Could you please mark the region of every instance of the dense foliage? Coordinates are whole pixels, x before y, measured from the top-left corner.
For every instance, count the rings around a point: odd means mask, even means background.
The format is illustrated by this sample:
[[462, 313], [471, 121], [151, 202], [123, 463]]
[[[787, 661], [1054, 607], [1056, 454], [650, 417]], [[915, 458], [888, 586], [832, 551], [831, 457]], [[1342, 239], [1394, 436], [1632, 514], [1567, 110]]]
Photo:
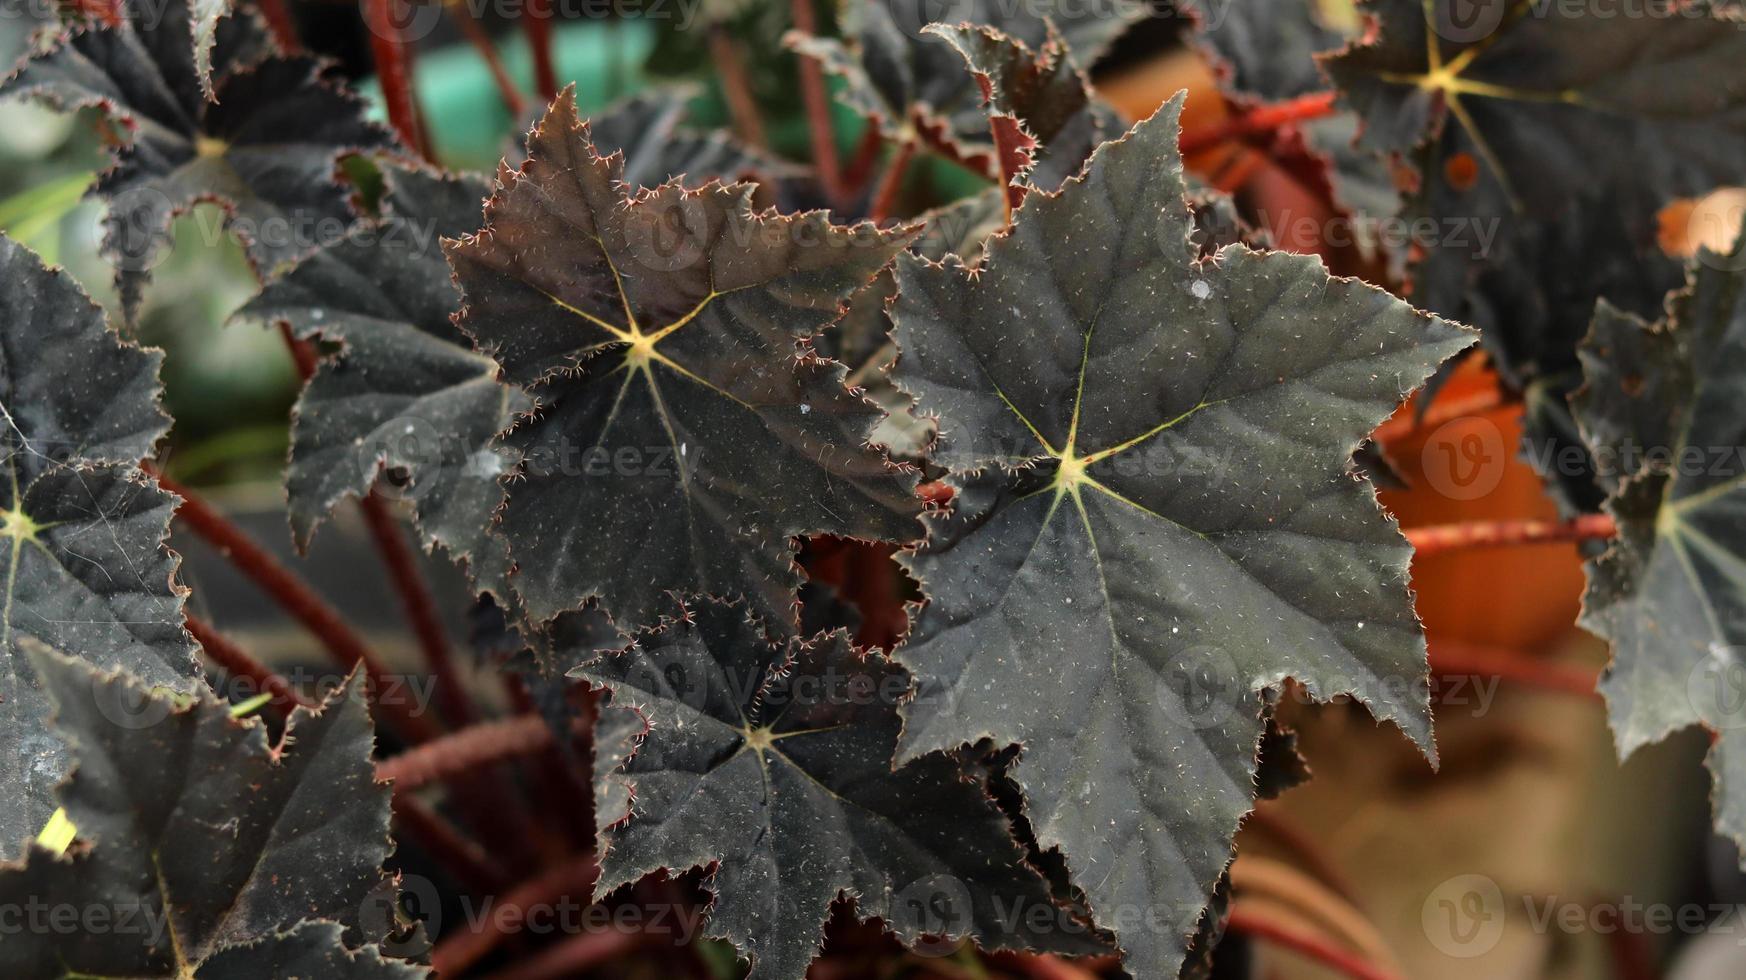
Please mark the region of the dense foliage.
[[[0, 238], [0, 356], [6, 592], [0, 630], [0, 905], [109, 909], [115, 928], [33, 929], [0, 943], [6, 977], [419, 977], [522, 962], [525, 976], [567, 976], [634, 947], [633, 929], [597, 930], [592, 954], [482, 942], [414, 921], [457, 895], [577, 881], [601, 908], [667, 903], [753, 978], [801, 980], [829, 936], [869, 920], [915, 951], [1034, 952], [1149, 978], [1201, 973], [1225, 928], [1234, 834], [1257, 800], [1306, 777], [1276, 711], [1283, 692], [1358, 703], [1435, 758], [1426, 644], [1409, 581], [1413, 548], [1375, 492], [1398, 475], [1371, 436], [1418, 388], [1421, 415], [1456, 368], [1482, 356], [1526, 412], [1527, 446], [1568, 520], [1535, 532], [1588, 541], [1584, 626], [1613, 644], [1602, 690], [1623, 754], [1694, 723], [1715, 729], [1716, 824], [1746, 842], [1746, 717], [1718, 686], [1746, 665], [1746, 246], [1675, 256], [1656, 238], [1667, 206], [1746, 179], [1746, 38], [1737, 9], [1700, 0], [1647, 22], [1517, 4], [1370, 0], [1347, 31], [1288, 1], [1167, 12], [1143, 5], [845, 0], [840, 9], [713, 8], [697, 33], [763, 53], [801, 92], [755, 92], [721, 55], [714, 89], [661, 86], [592, 114], [573, 85], [511, 110], [516, 132], [494, 174], [443, 171], [406, 84], [406, 41], [366, 2], [386, 126], [335, 64], [302, 50], [285, 4], [83, 0], [62, 5], [0, 92], [75, 111], [105, 134], [109, 165], [88, 187], [102, 207], [112, 318], [63, 270]], [[401, 674], [285, 561], [165, 473], [162, 355], [139, 340], [178, 221], [212, 207], [260, 284], [233, 319], [280, 332], [302, 369], [283, 479], [291, 538], [302, 552], [339, 509], [360, 508], [437, 686], [430, 704], [388, 698]], [[1183, 158], [1231, 139], [1295, 161], [1362, 227], [1411, 226], [1333, 274], [1322, 257], [1275, 249], [1245, 203], [1189, 174]], [[301, 685], [215, 630], [169, 544], [178, 505], [184, 524], [290, 611], [350, 675], [341, 685]], [[1234, 123], [1185, 134], [1181, 95], [1131, 123], [1100, 97], [1085, 71], [1140, 34], [1201, 47], [1220, 73]], [[462, 590], [425, 583], [396, 518], [425, 550], [464, 569]], [[759, 102], [800, 120], [797, 146], [753, 145]], [[475, 657], [458, 657], [443, 623], [466, 617]], [[417, 879], [394, 871], [401, 839], [427, 861]], [[675, 35], [655, 60], [688, 57]], [[724, 105], [738, 135], [708, 124]]]

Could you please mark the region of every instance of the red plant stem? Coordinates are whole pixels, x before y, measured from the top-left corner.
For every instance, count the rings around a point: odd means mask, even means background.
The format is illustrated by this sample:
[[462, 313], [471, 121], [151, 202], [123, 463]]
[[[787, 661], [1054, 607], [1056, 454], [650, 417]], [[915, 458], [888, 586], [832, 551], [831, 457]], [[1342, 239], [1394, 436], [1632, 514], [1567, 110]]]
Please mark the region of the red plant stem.
[[553, 732], [540, 715], [523, 715], [516, 717], [480, 723], [437, 738], [378, 763], [375, 777], [380, 781], [393, 781], [397, 791], [412, 791], [449, 775], [470, 774], [477, 768], [497, 761], [540, 752], [553, 744]]
[[537, 905], [551, 905], [565, 898], [575, 897], [587, 902], [600, 872], [593, 854], [585, 854], [549, 868], [540, 874], [508, 889], [481, 923], [468, 922], [444, 935], [431, 952], [431, 966], [440, 977], [457, 977], [493, 951], [511, 935], [511, 929], [521, 920], [524, 909]]
[[269, 668], [217, 630], [213, 625], [194, 615], [185, 613], [185, 625], [189, 632], [212, 660], [233, 676], [247, 678], [256, 684], [262, 692], [272, 695], [273, 703], [288, 713], [294, 707], [313, 708], [314, 703], [303, 695], [283, 677]]
[[1098, 974], [1085, 967], [1051, 954], [1038, 954], [1007, 952], [1003, 951], [987, 954], [987, 959], [1005, 971], [1035, 980], [1097, 980]]
[[1271, 837], [1286, 848], [1308, 874], [1341, 898], [1357, 907], [1356, 890], [1337, 866], [1325, 855], [1317, 842], [1267, 801], [1259, 804], [1244, 819], [1244, 829], [1255, 829]]
[[1421, 417], [1411, 412], [1402, 412], [1382, 423], [1373, 434], [1376, 441], [1384, 443], [1395, 442], [1459, 419], [1481, 415], [1511, 403], [1516, 399], [1496, 387], [1478, 391], [1465, 396], [1439, 399], [1426, 408]]
[[491, 857], [489, 853], [425, 803], [410, 794], [395, 794], [392, 804], [395, 819], [404, 831], [424, 850], [478, 894], [497, 894], [510, 879], [506, 870]]
[[1326, 941], [1323, 937], [1288, 927], [1266, 916], [1256, 915], [1239, 908], [1233, 908], [1227, 919], [1227, 928], [1230, 932], [1252, 936], [1293, 951], [1353, 980], [1400, 980], [1395, 975], [1378, 967], [1359, 955]]
[[448, 637], [437, 610], [437, 605], [400, 527], [381, 498], [370, 495], [359, 500], [359, 507], [373, 542], [387, 570], [435, 680], [435, 696], [446, 719], [454, 726], [468, 725], [477, 717], [452, 659]]
[[905, 171], [916, 150], [916, 141], [906, 140], [900, 144], [888, 163], [873, 197], [868, 216], [875, 224], [884, 222], [895, 205], [901, 189]]
[[1617, 529], [1612, 516], [1604, 514], [1588, 514], [1566, 521], [1553, 521], [1532, 519], [1474, 522], [1427, 526], [1409, 529], [1404, 532], [1419, 557], [1463, 549], [1605, 539], [1615, 536]]
[[418, 113], [411, 83], [411, 57], [392, 14], [392, 6], [402, 0], [365, 0], [364, 13], [373, 58], [386, 105], [390, 124], [405, 145], [411, 148], [427, 161], [434, 162]]
[[1224, 120], [1217, 124], [1183, 133], [1179, 143], [1181, 153], [1186, 155], [1250, 134], [1270, 131], [1286, 125], [1330, 115], [1334, 111], [1336, 94], [1332, 92], [1314, 93], [1281, 103], [1256, 107], [1240, 115]]
[[620, 927], [608, 927], [571, 936], [516, 965], [488, 975], [488, 980], [558, 980], [587, 974], [594, 968], [617, 958], [648, 941], [645, 935]]
[[557, 96], [559, 87], [553, 52], [552, 31], [552, 11], [548, 0], [528, 0], [521, 19], [525, 36], [529, 44], [535, 76], [535, 88], [547, 103]]
[[281, 50], [288, 53], [297, 51], [301, 47], [295, 19], [290, 12], [286, 0], [259, 0], [257, 7], [265, 20], [271, 34]]
[[765, 130], [739, 45], [725, 27], [715, 24], [708, 32], [709, 50], [736, 130], [741, 138], [751, 146], [762, 149], [768, 146]]
[[298, 339], [292, 331], [288, 322], [282, 321], [279, 324], [281, 335], [287, 346], [300, 379], [306, 383], [317, 369], [318, 355], [314, 343]]
[[[531, 845], [538, 830], [522, 805], [517, 785], [502, 773], [479, 767], [499, 759], [522, 754], [516, 743], [523, 739], [512, 727], [516, 720], [490, 722], [434, 739], [374, 765], [378, 783], [395, 783], [395, 795], [407, 795], [443, 776], [450, 778], [450, 796], [472, 830], [485, 840], [496, 842], [496, 851], [507, 861], [524, 866], [539, 860]], [[546, 732], [544, 720], [534, 718]], [[494, 739], [505, 742], [501, 747]]]
[[[883, 136], [878, 126], [870, 122], [863, 131], [862, 137], [841, 177], [837, 182], [845, 199], [859, 191], [871, 179], [884, 144]], [[833, 139], [831, 153], [836, 152]]]
[[1215, 188], [1225, 194], [1235, 194], [1245, 187], [1253, 175], [1268, 163], [1268, 156], [1245, 147], [1236, 147], [1211, 180]]
[[486, 64], [506, 109], [514, 122], [519, 126], [526, 111], [526, 101], [507, 70], [492, 39], [464, 5], [445, 4], [452, 16]]
[[[1637, 929], [1608, 929], [1607, 938], [1614, 968], [1613, 975], [1619, 980], [1661, 980], [1662, 975], [1657, 966], [1657, 954], [1652, 937]], [[1616, 900], [1604, 904], [1614, 908], [1619, 907]]]
[[[798, 64], [802, 96], [807, 118], [813, 164], [824, 192], [829, 200], [840, 204], [845, 198], [845, 182], [838, 157], [830, 97], [822, 66], [814, 58], [800, 54]], [[790, 0], [791, 17], [794, 30], [805, 35], [817, 35], [817, 26], [813, 0]], [[878, 135], [876, 126], [869, 123], [876, 153]]]
[[1444, 677], [1467, 676], [1493, 677], [1546, 691], [1600, 700], [1596, 670], [1566, 663], [1550, 662], [1530, 653], [1495, 649], [1441, 640], [1432, 644], [1429, 655], [1432, 673]]
[[72, 6], [75, 12], [111, 27], [118, 27], [125, 20], [120, 0], [72, 0]]
[[1015, 118], [1004, 115], [994, 115], [991, 120], [991, 127], [1005, 200], [1006, 220], [1010, 224], [1012, 213], [1021, 207], [1027, 186], [1018, 176], [1031, 162], [1031, 151], [1036, 144], [1034, 139], [1024, 132]]
[[[572, 844], [580, 850], [594, 845], [593, 821], [582, 821], [581, 815], [591, 813], [593, 808], [592, 790], [588, 776], [577, 763], [577, 757], [568, 751], [555, 738], [530, 764], [539, 777], [530, 781], [529, 786], [540, 812], [569, 814], [571, 818], [563, 821], [564, 829], [569, 832]], [[534, 714], [538, 710], [522, 676], [506, 670], [500, 672], [514, 710], [519, 714]], [[577, 734], [591, 737], [598, 714], [598, 699], [589, 695], [580, 705], [581, 710], [575, 722]], [[576, 748], [583, 758], [591, 758], [591, 747]]]
[[663, 908], [671, 911], [671, 925], [665, 930], [647, 930], [642, 934], [653, 941], [665, 934], [669, 962], [685, 967], [696, 980], [714, 980], [717, 974], [699, 954], [692, 939], [701, 933], [702, 916], [698, 900], [709, 901], [708, 897], [699, 894], [695, 885], [684, 881], [676, 872], [666, 871], [650, 878], [646, 877], [634, 887], [635, 902], [643, 908]]
[[[386, 689], [386, 671], [352, 626], [305, 582], [230, 520], [195, 493], [153, 469], [161, 487], [183, 498], [176, 515], [321, 641], [335, 660], [347, 667], [362, 665], [374, 691], [379, 694]], [[428, 741], [438, 733], [432, 721], [403, 704], [377, 701], [378, 711], [390, 719], [395, 730], [412, 743]]]

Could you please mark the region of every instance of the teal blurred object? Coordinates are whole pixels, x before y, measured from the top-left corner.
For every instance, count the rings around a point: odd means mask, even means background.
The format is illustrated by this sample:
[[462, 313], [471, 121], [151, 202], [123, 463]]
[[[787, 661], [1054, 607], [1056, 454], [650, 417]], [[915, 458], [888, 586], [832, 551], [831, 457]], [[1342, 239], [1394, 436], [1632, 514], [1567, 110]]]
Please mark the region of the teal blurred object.
[[[538, 109], [530, 109], [529, 120], [511, 121], [485, 62], [470, 44], [460, 43], [420, 54], [415, 67], [414, 84], [431, 129], [438, 158], [449, 168], [491, 172], [533, 121]], [[603, 21], [583, 21], [561, 24], [552, 32], [559, 82], [574, 81], [581, 114], [592, 114], [661, 81], [643, 69], [658, 40], [657, 27], [645, 21], [629, 18]], [[988, 181], [944, 159], [924, 153], [912, 167], [911, 179], [925, 181], [942, 203], [979, 192]], [[775, 153], [802, 162], [811, 155], [805, 116], [792, 112], [763, 120]], [[524, 37], [517, 31], [499, 37], [498, 49], [508, 71], [524, 94], [533, 95], [531, 59]], [[833, 124], [841, 158], [846, 161], [860, 143], [867, 122], [853, 110], [833, 98]], [[697, 127], [727, 126], [730, 116], [713, 81], [701, 87], [688, 121]], [[372, 77], [359, 84], [376, 120], [386, 119], [378, 85]], [[706, 63], [697, 66], [700, 82], [709, 78], [713, 69]], [[834, 93], [841, 87], [841, 79], [828, 79]]]
[[[416, 96], [429, 122], [436, 155], [450, 168], [490, 171], [532, 120], [511, 120], [484, 60], [471, 45], [462, 43], [419, 54], [414, 70]], [[645, 87], [649, 82], [641, 67], [656, 43], [652, 25], [632, 19], [561, 24], [553, 31], [554, 59], [559, 80], [575, 82], [579, 110], [586, 114], [605, 107]], [[520, 32], [505, 33], [497, 47], [506, 68], [522, 92], [535, 101], [530, 51]], [[370, 104], [373, 119], [387, 120], [378, 83], [372, 78], [361, 81], [359, 89]]]

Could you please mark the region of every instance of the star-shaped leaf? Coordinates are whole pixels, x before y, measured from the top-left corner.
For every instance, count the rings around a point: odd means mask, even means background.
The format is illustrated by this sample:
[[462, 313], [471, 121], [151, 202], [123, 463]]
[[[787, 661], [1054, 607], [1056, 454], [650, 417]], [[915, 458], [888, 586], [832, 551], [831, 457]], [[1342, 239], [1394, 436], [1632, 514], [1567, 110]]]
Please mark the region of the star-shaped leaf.
[[345, 189], [334, 178], [339, 155], [392, 145], [388, 132], [364, 119], [362, 101], [322, 77], [321, 65], [311, 58], [275, 56], [261, 24], [251, 15], [229, 17], [218, 24], [211, 52], [214, 102], [206, 98], [191, 39], [191, 0], [120, 0], [125, 19], [119, 26], [74, 27], [47, 51], [30, 57], [0, 88], [0, 95], [29, 94], [63, 109], [98, 105], [132, 134], [91, 190], [110, 205], [103, 253], [116, 267], [126, 315], [133, 316], [150, 270], [165, 254], [171, 219], [200, 201], [218, 201], [226, 210], [228, 227], [243, 243], [251, 261], [263, 274], [312, 250], [321, 236], [337, 236], [352, 219]]
[[917, 536], [915, 481], [865, 445], [880, 412], [845, 386], [843, 366], [813, 356], [804, 341], [838, 316], [843, 301], [900, 250], [908, 235], [831, 225], [822, 211], [798, 215], [754, 214], [747, 203], [750, 186], [710, 184], [691, 192], [674, 183], [627, 198], [615, 158], [599, 158], [566, 93], [529, 137], [530, 161], [511, 173], [487, 205], [485, 229], [446, 247], [467, 302], [460, 323], [540, 407], [506, 438], [525, 461], [510, 481], [499, 527], [518, 566], [511, 583], [535, 619], [546, 620], [595, 596], [625, 626], [652, 623], [667, 591], [749, 595], [759, 613], [791, 630], [797, 577], [790, 538], [818, 532], [898, 541]]
[[1746, 416], [1740, 401], [1746, 386], [1746, 248], [1738, 246], [1730, 256], [1701, 253], [1685, 289], [1670, 297], [1665, 317], [1653, 325], [1602, 304], [1581, 351], [1587, 384], [1572, 401], [1577, 420], [1599, 460], [1619, 534], [1605, 554], [1590, 562], [1582, 623], [1612, 644], [1613, 663], [1601, 684], [1622, 755], [1680, 728], [1701, 723], [1721, 734], [1709, 760], [1718, 782], [1717, 821], [1735, 840], [1746, 844], [1746, 717], [1737, 698], [1746, 672]]
[[[0, 972], [26, 980], [74, 976], [196, 978], [238, 976], [246, 964], [375, 961], [375, 954], [353, 957], [339, 943], [341, 927], [358, 932], [365, 943], [381, 939], [361, 917], [370, 893], [390, 886], [381, 866], [389, 851], [389, 788], [374, 781], [373, 734], [359, 679], [353, 678], [317, 711], [296, 710], [282, 745], [270, 746], [263, 723], [233, 720], [228, 705], [205, 693], [195, 698], [146, 688], [138, 677], [108, 672], [32, 643], [30, 661], [54, 703], [54, 725], [72, 744], [77, 766], [59, 795], [80, 837], [65, 856], [33, 847], [21, 863], [0, 868], [0, 901], [13, 908], [60, 907], [107, 910], [110, 928], [75, 931], [27, 928], [0, 944]], [[368, 972], [353, 965], [349, 972], [308, 974], [326, 976], [419, 976], [423, 971]], [[306, 920], [325, 920], [290, 937], [278, 935]]]
[[174, 502], [134, 468], [169, 426], [159, 406], [158, 354], [123, 341], [108, 328], [102, 312], [65, 273], [44, 267], [34, 255], [10, 239], [0, 238], [0, 441], [6, 472], [0, 480], [0, 548], [4, 549], [5, 597], [0, 612], [0, 792], [9, 802], [0, 809], [0, 858], [14, 857], [54, 810], [52, 789], [67, 767], [66, 747], [47, 729], [47, 701], [18, 644], [29, 637], [73, 651], [100, 665], [127, 668], [150, 683], [187, 691], [200, 684], [192, 644], [182, 628], [181, 591], [172, 583], [178, 559], [163, 546]]
[[399, 472], [396, 493], [411, 498], [426, 539], [464, 559], [492, 546], [481, 540], [503, 495], [498, 478], [517, 463], [514, 455], [493, 442], [531, 402], [518, 388], [499, 381], [497, 363], [480, 353], [452, 321], [461, 304], [439, 241], [477, 228], [488, 187], [483, 180], [388, 167], [385, 215], [381, 221], [355, 228], [344, 241], [310, 256], [237, 312], [236, 316], [289, 324], [297, 336], [341, 343], [343, 352], [320, 365], [296, 405], [287, 484], [289, 517], [299, 546], [306, 545], [315, 528], [341, 499], [366, 495], [383, 465]]
[[[927, 32], [929, 23], [962, 24], [987, 27], [1033, 52], [1051, 47], [1051, 24], [1079, 65], [1091, 66], [1107, 46], [1143, 12], [1143, 6], [1111, 0], [1089, 0], [1085, 3], [1011, 4], [982, 0], [853, 0], [843, 15], [844, 40], [793, 35], [789, 44], [844, 79], [843, 100], [878, 125], [887, 138], [900, 142], [921, 138], [952, 157], [989, 166], [993, 140], [976, 86], [964, 85], [964, 59], [947, 38]], [[1054, 61], [1072, 71], [1067, 58], [1057, 55]]]
[[[915, 416], [912, 398], [892, 385], [885, 375], [897, 352], [890, 339], [891, 323], [887, 310], [897, 291], [895, 277], [889, 269], [851, 298], [847, 313], [817, 340], [818, 347], [851, 367], [850, 381], [862, 387], [890, 413], [872, 437], [898, 459], [926, 459], [935, 440], [932, 421]], [[978, 194], [927, 212], [917, 218], [923, 223], [923, 233], [910, 247], [917, 255], [939, 263], [952, 256], [968, 268], [979, 263], [987, 240], [1007, 228], [1006, 200], [1000, 187], [990, 187]], [[1255, 234], [1243, 225], [1229, 197], [1211, 190], [1191, 193], [1189, 200], [1200, 251], [1209, 255], [1225, 244], [1248, 240]]]
[[[1734, 69], [1746, 55], [1746, 35], [1736, 21], [1700, 3], [1679, 16], [1622, 19], [1575, 8], [1541, 8], [1505, 0], [1375, 0], [1366, 8], [1380, 23], [1371, 39], [1325, 61], [1325, 68], [1363, 119], [1362, 145], [1408, 157], [1419, 169], [1423, 185], [1407, 206], [1406, 217], [1437, 232], [1426, 242], [1413, 296], [1424, 307], [1477, 324], [1517, 384], [1569, 371], [1597, 296], [1646, 314], [1677, 278], [1677, 266], [1656, 248], [1656, 213], [1672, 200], [1736, 181], [1746, 169], [1746, 76]], [[1506, 293], [1493, 288], [1514, 283], [1508, 270], [1525, 265], [1536, 270], [1535, 284]], [[1616, 278], [1619, 266], [1657, 266], [1660, 275]], [[1547, 307], [1556, 318], [1521, 317], [1524, 307]], [[1635, 288], [1647, 277], [1655, 288]]]
[[977, 274], [906, 257], [898, 263], [895, 381], [938, 417], [943, 459], [957, 471], [952, 514], [932, 519], [928, 541], [906, 562], [928, 599], [899, 658], [934, 695], [907, 706], [899, 759], [988, 737], [1024, 746], [1016, 770], [1042, 847], [1060, 847], [1095, 914], [1168, 909], [1166, 926], [1117, 931], [1136, 976], [1173, 976], [1199, 912], [1229, 857], [1231, 834], [1251, 802], [1265, 688], [1293, 676], [1321, 698], [1350, 692], [1430, 749], [1425, 646], [1406, 586], [1408, 546], [1349, 463], [1354, 449], [1441, 361], [1473, 342], [1470, 333], [1354, 280], [1331, 279], [1317, 258], [1230, 246], [1199, 260], [1176, 145], [1181, 96], [1119, 141], [1106, 144], [1058, 195], [1030, 194], [1007, 235], [991, 240]]
[[[708, 600], [665, 629], [639, 634], [631, 648], [585, 664], [572, 673], [612, 690], [612, 707], [635, 709], [647, 729], [618, 774], [633, 801], [628, 819], [604, 832], [601, 892], [662, 868], [714, 867], [711, 928], [753, 957], [753, 978], [800, 980], [819, 947], [831, 904], [841, 893], [854, 897], [862, 917], [879, 917], [907, 943], [928, 935], [975, 936], [989, 949], [1074, 941], [1049, 932], [1060, 927], [1045, 880], [1027, 865], [1007, 823], [961, 759], [936, 753], [893, 770], [891, 758], [900, 725], [894, 705], [909, 689], [907, 674], [877, 656], [859, 657], [841, 631], [811, 642], [771, 643], [741, 605]], [[603, 714], [603, 746], [622, 745], [622, 715]]]

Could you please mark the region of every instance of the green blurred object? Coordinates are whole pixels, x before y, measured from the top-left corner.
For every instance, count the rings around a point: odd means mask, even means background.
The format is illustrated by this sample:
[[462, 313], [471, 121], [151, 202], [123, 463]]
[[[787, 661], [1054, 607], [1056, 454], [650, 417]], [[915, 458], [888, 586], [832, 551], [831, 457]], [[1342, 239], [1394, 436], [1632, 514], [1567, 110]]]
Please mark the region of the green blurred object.
[[210, 437], [188, 443], [185, 448], [178, 448], [165, 463], [165, 468], [179, 481], [190, 484], [202, 483], [215, 470], [241, 459], [273, 459], [276, 465], [284, 459], [289, 447], [289, 433], [283, 420], [263, 424], [222, 431]]
[[35, 249], [48, 261], [55, 261], [53, 253], [58, 252], [58, 237], [48, 234], [78, 205], [96, 174], [88, 170], [25, 188], [0, 203], [0, 231]]

